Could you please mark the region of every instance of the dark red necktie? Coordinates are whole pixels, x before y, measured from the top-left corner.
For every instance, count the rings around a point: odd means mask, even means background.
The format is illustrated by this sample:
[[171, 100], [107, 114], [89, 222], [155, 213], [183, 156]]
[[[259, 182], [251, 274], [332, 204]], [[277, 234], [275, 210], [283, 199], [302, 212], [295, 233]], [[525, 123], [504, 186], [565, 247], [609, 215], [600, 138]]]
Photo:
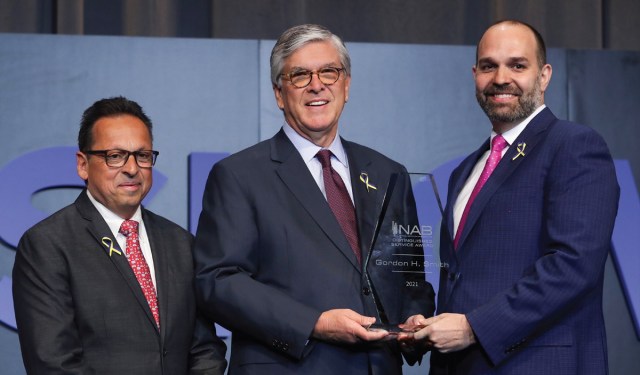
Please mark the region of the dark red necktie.
[[508, 144], [502, 135], [498, 135], [493, 138], [492, 142], [491, 151], [481, 174], [469, 198], [462, 215], [457, 229], [454, 241], [454, 249], [457, 249], [458, 243], [465, 224], [471, 206], [477, 195], [492, 173], [501, 159], [503, 150]]
[[330, 207], [339, 223], [359, 263], [361, 262], [361, 252], [359, 246], [356, 217], [354, 207], [345, 185], [341, 177], [331, 166], [331, 159], [332, 153], [328, 150], [321, 150], [316, 155], [322, 166], [323, 175], [326, 197]]
[[160, 322], [158, 305], [156, 291], [151, 278], [150, 269], [142, 253], [139, 240], [138, 227], [138, 222], [133, 220], [125, 220], [118, 231], [126, 237], [126, 254], [130, 265], [140, 285], [158, 327], [160, 326]]

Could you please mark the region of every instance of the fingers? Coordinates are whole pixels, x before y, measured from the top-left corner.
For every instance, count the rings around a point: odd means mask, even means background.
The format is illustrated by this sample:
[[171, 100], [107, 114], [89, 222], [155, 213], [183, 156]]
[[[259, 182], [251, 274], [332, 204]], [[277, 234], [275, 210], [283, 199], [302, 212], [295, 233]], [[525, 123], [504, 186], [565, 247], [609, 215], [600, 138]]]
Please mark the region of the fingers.
[[360, 340], [365, 341], [378, 341], [383, 339], [389, 336], [389, 332], [382, 330], [377, 330], [373, 331], [367, 330], [363, 328], [363, 331], [358, 331], [357, 336]]
[[420, 314], [416, 314], [418, 315], [414, 315], [408, 318], [404, 324], [409, 325], [421, 325], [425, 323], [422, 323], [426, 320], [424, 316]]
[[431, 325], [443, 319], [449, 318], [448, 317], [453, 314], [446, 313], [442, 313], [444, 314], [437, 315], [424, 320], [422, 324], [427, 325]]
[[375, 323], [375, 318], [361, 315], [350, 309], [335, 309], [323, 312], [316, 323], [313, 333], [313, 337], [326, 341], [346, 343], [354, 343], [360, 341], [372, 341], [379, 340], [387, 336], [389, 332], [381, 331], [369, 331], [365, 329]]
[[413, 338], [416, 342], [420, 342], [433, 347], [441, 352], [445, 353], [462, 350], [475, 342], [475, 337], [465, 315], [445, 313], [434, 317], [423, 320], [424, 328], [414, 333]]
[[431, 334], [432, 330], [432, 328], [425, 322], [426, 326], [413, 334], [413, 339], [416, 341], [427, 341]]
[[362, 327], [369, 327], [375, 323], [376, 319], [373, 317], [369, 317], [361, 315], [352, 310], [346, 309], [344, 310], [336, 310], [339, 311], [344, 311], [346, 317], [356, 322]]

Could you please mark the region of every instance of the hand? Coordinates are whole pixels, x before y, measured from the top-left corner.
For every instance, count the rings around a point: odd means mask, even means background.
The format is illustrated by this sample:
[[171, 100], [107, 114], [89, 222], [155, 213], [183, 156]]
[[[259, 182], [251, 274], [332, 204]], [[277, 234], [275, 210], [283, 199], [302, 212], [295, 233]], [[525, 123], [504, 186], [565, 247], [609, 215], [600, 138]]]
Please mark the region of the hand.
[[433, 317], [419, 321], [426, 327], [414, 333], [413, 338], [417, 341], [423, 340], [429, 345], [443, 353], [459, 351], [464, 349], [476, 342], [474, 334], [464, 314], [444, 313]]
[[423, 315], [419, 314], [412, 316], [408, 318], [407, 319], [403, 325], [410, 326], [419, 326], [423, 324], [423, 323], [426, 319]]
[[422, 346], [421, 350], [429, 350], [425, 347], [429, 346], [423, 341], [418, 341], [414, 339], [414, 333], [418, 331], [424, 327], [423, 322], [427, 320], [423, 315], [419, 314], [410, 317], [402, 324], [400, 324], [400, 328], [407, 331], [400, 332], [397, 336], [397, 339], [403, 352], [412, 352]]
[[312, 335], [315, 338], [325, 341], [340, 343], [355, 343], [359, 341], [375, 341], [380, 340], [388, 336], [388, 332], [384, 331], [369, 331], [365, 328], [375, 323], [376, 319], [372, 317], [368, 317], [361, 315], [350, 309], [335, 309], [323, 312], [316, 323]]

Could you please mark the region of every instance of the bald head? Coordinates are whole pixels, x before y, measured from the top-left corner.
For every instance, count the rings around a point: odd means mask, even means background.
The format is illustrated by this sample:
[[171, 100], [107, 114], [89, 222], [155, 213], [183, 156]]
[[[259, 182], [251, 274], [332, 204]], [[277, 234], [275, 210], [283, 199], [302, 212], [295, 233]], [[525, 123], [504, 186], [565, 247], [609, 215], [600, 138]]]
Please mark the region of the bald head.
[[478, 55], [481, 45], [486, 37], [501, 32], [510, 34], [513, 33], [517, 33], [518, 37], [522, 39], [527, 39], [527, 33], [532, 39], [537, 63], [539, 68], [541, 68], [547, 63], [546, 54], [546, 46], [544, 40], [539, 32], [532, 26], [524, 22], [513, 20], [502, 20], [493, 24], [487, 29], [478, 43], [476, 51], [476, 64], [478, 63], [479, 55]]

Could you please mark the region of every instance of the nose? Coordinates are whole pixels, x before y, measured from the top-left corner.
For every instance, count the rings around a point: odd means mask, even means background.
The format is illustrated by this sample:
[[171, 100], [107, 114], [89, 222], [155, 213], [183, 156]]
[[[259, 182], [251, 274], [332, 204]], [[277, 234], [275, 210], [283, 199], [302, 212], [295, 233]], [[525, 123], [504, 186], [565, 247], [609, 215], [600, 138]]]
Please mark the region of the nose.
[[510, 76], [508, 68], [503, 66], [499, 66], [496, 70], [494, 78], [494, 83], [498, 85], [506, 84], [510, 82]]
[[139, 170], [139, 166], [138, 166], [134, 155], [133, 154], [129, 154], [127, 160], [123, 166], [122, 171], [127, 174], [132, 176], [136, 174]]
[[325, 85], [322, 83], [319, 77], [319, 73], [316, 72], [311, 74], [311, 81], [307, 87], [307, 89], [308, 89], [314, 92], [317, 92], [323, 89]]

